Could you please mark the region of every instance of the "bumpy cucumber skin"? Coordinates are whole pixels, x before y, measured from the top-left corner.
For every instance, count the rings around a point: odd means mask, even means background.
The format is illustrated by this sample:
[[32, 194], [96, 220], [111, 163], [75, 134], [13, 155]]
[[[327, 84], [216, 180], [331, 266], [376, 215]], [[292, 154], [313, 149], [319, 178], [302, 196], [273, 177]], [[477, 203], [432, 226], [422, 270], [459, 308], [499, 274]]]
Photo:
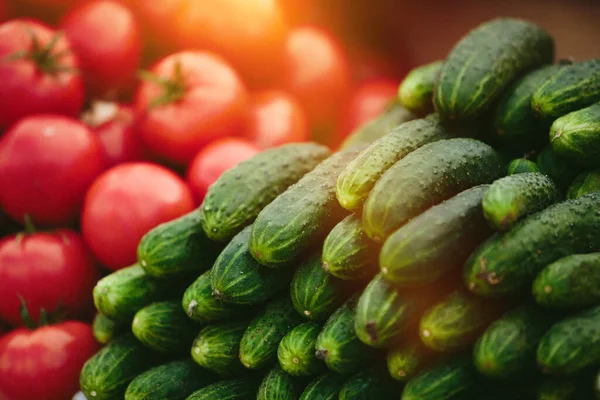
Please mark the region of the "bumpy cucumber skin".
[[325, 367], [322, 361], [318, 360], [315, 356], [315, 346], [317, 338], [322, 328], [322, 325], [312, 322], [307, 322], [297, 326], [284, 336], [278, 347], [278, 359], [283, 370], [293, 376], [311, 376], [320, 373]]
[[415, 286], [433, 282], [448, 271], [462, 266], [472, 251], [492, 233], [482, 213], [481, 202], [489, 186], [481, 185], [462, 192], [446, 201], [429, 209], [413, 219], [389, 236], [385, 242], [380, 253], [379, 262], [382, 275], [387, 280], [401, 286]]
[[122, 333], [126, 332], [126, 325], [119, 322], [113, 320], [106, 316], [101, 313], [97, 313], [94, 318], [92, 328], [93, 326], [93, 333], [96, 340], [101, 344], [106, 344], [122, 334]]
[[263, 310], [251, 321], [242, 338], [240, 345], [239, 358], [243, 365], [249, 369], [258, 369], [268, 364], [277, 358], [277, 352], [279, 344], [282, 338], [295, 327], [303, 322], [302, 317], [295, 310], [288, 296], [286, 295], [268, 302]]
[[523, 73], [552, 62], [554, 55], [554, 44], [552, 38], [537, 25], [524, 21], [510, 18], [498, 18], [479, 25], [456, 44], [448, 56], [440, 74], [434, 93], [434, 103], [436, 111], [445, 119], [461, 121], [471, 120], [485, 111], [507, 86]]
[[595, 192], [600, 191], [600, 170], [595, 170], [584, 173], [577, 176], [569, 187], [567, 194], [567, 199], [574, 199], [582, 196], [582, 195]]
[[197, 364], [206, 369], [218, 374], [223, 377], [233, 377], [240, 374], [245, 369], [238, 359], [240, 343], [245, 331], [248, 326], [248, 322], [242, 321], [232, 321], [213, 324], [202, 328], [196, 337], [191, 347], [191, 356]]
[[503, 175], [504, 171], [501, 155], [488, 145], [473, 139], [449, 139], [428, 144], [414, 151], [398, 162], [383, 175], [371, 192], [363, 209], [363, 225], [368, 236], [377, 242], [385, 240], [390, 234], [427, 209], [471, 187], [491, 182]]
[[418, 114], [424, 115], [433, 111], [433, 96], [435, 83], [439, 76], [444, 63], [443, 59], [415, 68], [409, 72], [399, 86], [398, 95], [400, 102], [404, 107]]
[[549, 177], [541, 173], [522, 173], [508, 176], [496, 181], [490, 186], [483, 199], [482, 206], [485, 217], [496, 230], [505, 231], [513, 227], [516, 222], [531, 214], [542, 210], [562, 199], [562, 195], [556, 183]]
[[553, 325], [542, 338], [537, 349], [537, 359], [539, 368], [546, 373], [560, 375], [576, 375], [588, 367], [597, 367], [600, 363], [600, 306], [596, 306], [575, 314]]
[[388, 375], [384, 365], [375, 365], [358, 372], [349, 377], [342, 387], [338, 397], [339, 400], [360, 400], [389, 399], [396, 398], [400, 391], [400, 385]]
[[335, 196], [335, 188], [337, 177], [350, 161], [358, 155], [362, 147], [358, 147], [340, 151], [327, 159], [306, 175], [262, 210], [253, 225], [250, 240], [250, 250], [255, 259], [263, 265], [275, 267], [285, 265], [300, 258], [322, 241], [327, 233], [345, 216], [345, 212], [339, 204]]
[[537, 164], [533, 161], [521, 158], [513, 160], [509, 163], [508, 170], [508, 175], [513, 175], [522, 173], [533, 172], [541, 172], [541, 171]]
[[565, 309], [590, 306], [600, 303], [600, 253], [591, 253], [566, 256], [545, 267], [539, 274], [533, 284], [533, 293], [537, 303], [546, 307]]
[[549, 264], [567, 255], [600, 251], [598, 236], [600, 232], [600, 193], [592, 193], [573, 200], [568, 200], [554, 205], [521, 221], [511, 231], [495, 235], [476, 250], [465, 264], [464, 281], [471, 291], [481, 296], [492, 297], [508, 296], [516, 294], [529, 286], [539, 271]]
[[339, 202], [345, 209], [352, 211], [360, 210], [368, 195], [384, 172], [409, 153], [428, 143], [434, 142], [449, 137], [441, 124], [438, 115], [411, 121], [398, 126], [372, 144], [347, 165], [337, 179], [336, 195]]
[[256, 400], [295, 400], [297, 397], [295, 391], [294, 382], [290, 376], [277, 365], [266, 374], [259, 387]]
[[598, 103], [583, 109], [572, 112], [557, 119], [552, 125], [550, 129], [550, 140], [553, 150], [559, 155], [579, 163], [587, 165], [598, 166], [600, 162], [598, 159], [600, 154], [600, 103]]
[[338, 395], [346, 379], [346, 376], [331, 372], [327, 372], [317, 377], [309, 383], [301, 395], [299, 400], [338, 400]]
[[[250, 159], [242, 162], [233, 168], [223, 173], [217, 181], [210, 187], [200, 208], [202, 219], [202, 226], [208, 237], [215, 241], [224, 242], [229, 240], [254, 220], [262, 209], [313, 168], [330, 154], [326, 147], [315, 143], [292, 143], [264, 151]], [[244, 195], [231, 195], [232, 193]]]
[[531, 104], [532, 108], [539, 117], [549, 120], [555, 119], [574, 111], [579, 110], [599, 101], [600, 101], [600, 59], [592, 59], [565, 66], [554, 73], [543, 82], [534, 94]]
[[186, 400], [254, 400], [256, 397], [257, 389], [259, 382], [252, 378], [242, 378], [240, 379], [226, 380], [217, 382], [196, 391], [189, 396]]
[[511, 311], [492, 323], [478, 340], [474, 347], [474, 364], [481, 374], [490, 378], [505, 379], [518, 378], [531, 375], [536, 369], [536, 353], [538, 344], [541, 338], [551, 325], [553, 319], [543, 310], [534, 306], [526, 305]]
[[357, 215], [353, 214], [345, 218], [333, 228], [324, 241], [322, 257], [322, 267], [329, 274], [337, 278], [345, 280], [360, 280], [373, 277], [377, 272], [377, 266], [379, 250], [379, 246], [368, 238], [363, 228], [361, 219]]
[[427, 364], [432, 357], [430, 350], [423, 345], [420, 341], [401, 343], [400, 345], [389, 350], [386, 357], [386, 363], [390, 376], [396, 380], [402, 382], [407, 382], [417, 375]]
[[550, 145], [549, 145], [541, 151], [536, 160], [536, 162], [541, 172], [547, 175], [557, 183], [561, 189], [566, 190], [577, 175], [581, 172], [581, 168], [573, 163], [569, 160], [559, 156], [555, 153]]

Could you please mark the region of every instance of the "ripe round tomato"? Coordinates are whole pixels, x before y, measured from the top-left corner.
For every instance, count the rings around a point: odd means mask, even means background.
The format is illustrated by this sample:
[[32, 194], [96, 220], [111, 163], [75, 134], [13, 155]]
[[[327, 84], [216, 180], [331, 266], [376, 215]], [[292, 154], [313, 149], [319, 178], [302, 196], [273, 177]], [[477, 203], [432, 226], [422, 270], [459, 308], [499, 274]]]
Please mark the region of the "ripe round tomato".
[[273, 90], [268, 90], [255, 93], [252, 97], [246, 128], [243, 135], [263, 149], [276, 146], [287, 143], [297, 142], [301, 142], [309, 140], [310, 135], [308, 123], [303, 109], [294, 97], [283, 91]]
[[[84, 95], [81, 77], [77, 72], [78, 62], [71, 50], [69, 42], [61, 36], [56, 39], [57, 32], [36, 22], [20, 20], [11, 20], [0, 25], [0, 63], [0, 129], [7, 127], [24, 117], [34, 114], [53, 113], [76, 117], [83, 105]], [[57, 42], [52, 42], [53, 37]]]
[[105, 163], [99, 140], [86, 126], [77, 121], [61, 116], [38, 115], [23, 119], [11, 128], [0, 140], [0, 205], [12, 218], [23, 222], [25, 214], [29, 214], [35, 223], [46, 225], [65, 225], [77, 217], [87, 188], [102, 171]]
[[92, 257], [81, 236], [76, 232], [61, 229], [50, 233], [38, 233], [13, 235], [0, 240], [0, 318], [16, 326], [21, 325], [21, 317], [19, 312], [20, 302], [19, 295], [24, 299], [32, 318], [37, 321], [42, 307], [49, 312], [55, 311], [58, 307], [70, 317], [82, 317], [92, 309], [92, 290], [99, 276]]
[[144, 234], [159, 224], [176, 218], [193, 210], [194, 204], [191, 192], [183, 180], [166, 168], [150, 163], [138, 162], [121, 164], [110, 169], [100, 176], [90, 188], [86, 196], [81, 221], [83, 235], [96, 257], [108, 268], [116, 270], [134, 263], [136, 259], [136, 252], [138, 243]]
[[79, 374], [86, 360], [99, 350], [99, 346], [92, 335], [92, 326], [76, 321], [68, 321], [57, 324], [41, 327], [32, 331], [23, 328], [17, 329], [0, 338], [0, 399], [5, 400], [22, 400], [29, 399], [62, 400], [70, 399], [78, 391], [79, 383]]
[[141, 37], [138, 25], [132, 12], [119, 2], [111, 0], [100, 0], [84, 4], [70, 11], [61, 22], [60, 27], [66, 34], [79, 60], [84, 79], [91, 94], [97, 96], [112, 96], [132, 87], [135, 80], [135, 74], [139, 66], [142, 46]]
[[194, 194], [198, 205], [202, 202], [210, 185], [220, 177], [222, 173], [243, 161], [252, 157], [260, 152], [260, 149], [252, 143], [240, 138], [225, 138], [216, 141], [205, 147], [199, 152], [191, 163], [188, 170], [186, 179]]
[[[137, 114], [141, 117], [138, 128], [142, 139], [150, 150], [170, 161], [184, 165], [188, 163], [201, 148], [216, 138], [229, 136], [239, 131], [242, 127], [247, 109], [248, 97], [246, 89], [236, 72], [218, 56], [204, 52], [184, 52], [171, 55], [162, 60], [152, 69], [155, 79], [143, 81], [137, 93], [135, 105]], [[156, 78], [164, 81], [156, 83]]]

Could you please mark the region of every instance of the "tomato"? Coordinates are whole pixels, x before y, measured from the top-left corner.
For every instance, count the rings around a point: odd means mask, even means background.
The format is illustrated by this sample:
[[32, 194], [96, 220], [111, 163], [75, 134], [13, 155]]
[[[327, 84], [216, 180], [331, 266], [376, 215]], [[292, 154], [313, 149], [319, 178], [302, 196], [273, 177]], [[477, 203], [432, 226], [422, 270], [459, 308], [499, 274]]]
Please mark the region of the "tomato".
[[307, 120], [304, 111], [296, 99], [284, 91], [274, 90], [265, 90], [254, 94], [251, 99], [251, 104], [246, 128], [243, 135], [263, 149], [293, 142], [300, 142], [309, 140], [310, 134]]
[[166, 57], [153, 68], [154, 79], [143, 82], [136, 95], [135, 107], [140, 119], [138, 128], [142, 139], [148, 148], [155, 153], [174, 163], [186, 165], [202, 147], [217, 138], [233, 135], [241, 130], [247, 110], [248, 97], [246, 89], [236, 72], [224, 61], [216, 55], [204, 52], [182, 52]]
[[11, 128], [0, 140], [0, 205], [9, 216], [23, 222], [25, 214], [29, 214], [35, 223], [43, 225], [63, 225], [72, 221], [77, 217], [87, 188], [102, 171], [104, 167], [104, 158], [99, 140], [86, 126], [79, 122], [62, 116], [38, 115], [23, 119]]
[[15, 330], [0, 338], [0, 399], [5, 400], [28, 400], [33, 399], [56, 400], [69, 400], [78, 391], [80, 371], [84, 364], [99, 348], [93, 336], [91, 325], [76, 321], [68, 321], [57, 324], [45, 326], [31, 331], [23, 328]]
[[188, 170], [186, 179], [195, 196], [197, 204], [200, 204], [204, 198], [209, 186], [217, 180], [223, 172], [233, 167], [242, 161], [250, 158], [259, 153], [260, 149], [252, 143], [240, 138], [226, 138], [216, 141], [205, 147], [199, 152], [191, 163]]
[[33, 114], [50, 113], [77, 116], [82, 106], [84, 98], [82, 80], [77, 71], [78, 61], [72, 53], [69, 42], [62, 36], [57, 36], [57, 32], [36, 22], [20, 20], [13, 20], [0, 25], [0, 63], [0, 129], [6, 128], [22, 118]]
[[144, 33], [144, 38], [151, 46], [160, 50], [171, 49], [174, 45], [174, 40], [177, 30], [177, 21], [183, 10], [183, 8], [190, 0], [126, 0], [134, 11], [140, 22]]
[[32, 318], [37, 321], [41, 308], [54, 312], [58, 307], [70, 317], [82, 317], [92, 309], [92, 290], [99, 276], [93, 258], [82, 237], [74, 231], [61, 229], [53, 232], [13, 235], [0, 240], [0, 318], [16, 326], [22, 324], [19, 312], [20, 296], [25, 300]]
[[106, 267], [115, 270], [133, 264], [136, 260], [136, 251], [138, 243], [144, 234], [159, 224], [176, 218], [193, 210], [194, 204], [192, 193], [183, 180], [169, 170], [161, 166], [143, 162], [121, 164], [110, 169], [100, 176], [93, 184], [86, 195], [81, 220], [81, 226], [84, 237], [95, 255]]

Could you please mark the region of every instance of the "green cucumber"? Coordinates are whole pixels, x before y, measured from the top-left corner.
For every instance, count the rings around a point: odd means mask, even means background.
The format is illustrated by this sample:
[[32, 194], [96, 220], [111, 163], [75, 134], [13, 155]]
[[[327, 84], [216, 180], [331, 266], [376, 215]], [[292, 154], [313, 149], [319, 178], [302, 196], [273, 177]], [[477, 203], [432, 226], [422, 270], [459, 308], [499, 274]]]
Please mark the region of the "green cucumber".
[[433, 110], [433, 96], [435, 83], [439, 77], [444, 61], [439, 60], [434, 62], [417, 67], [410, 71], [403, 80], [399, 87], [398, 96], [401, 104], [406, 108], [418, 114], [427, 114]]
[[256, 400], [293, 400], [297, 399], [295, 384], [290, 375], [289, 375], [278, 366], [276, 366], [267, 373], [259, 386]]
[[196, 324], [191, 320], [187, 316], [181, 307], [180, 301], [176, 300], [172, 301], [157, 302], [140, 309], [135, 315], [131, 327], [133, 333], [140, 342], [149, 348], [157, 352], [164, 353], [180, 353], [188, 350], [198, 329]]
[[574, 199], [580, 197], [585, 194], [600, 191], [600, 170], [594, 170], [578, 175], [571, 184], [568, 189], [567, 196], [568, 199]]
[[572, 315], [553, 325], [542, 338], [537, 349], [537, 357], [538, 365], [542, 371], [549, 374], [563, 375], [575, 375], [587, 368], [600, 366], [600, 306], [596, 306]]
[[312, 322], [307, 322], [297, 326], [284, 336], [279, 344], [277, 353], [279, 362], [284, 371], [293, 376], [311, 376], [320, 373], [326, 366], [319, 360], [315, 357], [315, 347], [317, 338], [322, 328], [322, 325]]
[[315, 347], [317, 358], [323, 360], [329, 369], [335, 372], [342, 373], [350, 373], [355, 371], [362, 367], [366, 361], [370, 359], [374, 351], [360, 341], [355, 332], [354, 328], [354, 324], [356, 305], [357, 300], [354, 298], [349, 300], [338, 309], [327, 321], [322, 330], [318, 335]]
[[129, 384], [136, 376], [153, 367], [160, 361], [156, 354], [139, 343], [132, 334], [127, 334], [116, 339], [100, 350], [85, 363], [80, 374], [80, 388], [87, 399], [107, 400], [122, 399]]
[[192, 272], [200, 273], [211, 267], [219, 252], [219, 247], [207, 237], [202, 228], [200, 212], [196, 210], [169, 222], [158, 225], [143, 236], [137, 248], [137, 254], [138, 262], [146, 274], [159, 278], [176, 276]]
[[96, 340], [101, 344], [106, 344], [126, 332], [126, 325], [119, 322], [113, 320], [107, 317], [101, 313], [96, 313], [93, 322], [93, 333]]
[[346, 376], [332, 372], [327, 372], [317, 377], [309, 383], [302, 393], [299, 400], [338, 400], [338, 395], [346, 379]]
[[552, 179], [541, 173], [522, 173], [508, 176], [496, 181], [491, 185], [483, 198], [482, 204], [484, 216], [496, 230], [505, 231], [513, 227], [516, 222], [531, 214], [538, 212], [561, 200], [562, 196], [560, 190]]
[[551, 62], [554, 57], [554, 42], [548, 34], [535, 24], [512, 18], [497, 18], [482, 24], [471, 31], [456, 44], [448, 56], [440, 74], [434, 93], [434, 107], [445, 119], [460, 121], [472, 120], [487, 110], [506, 87], [522, 74]]
[[405, 342], [389, 350], [387, 354], [386, 361], [389, 375], [396, 380], [402, 382], [407, 382], [413, 378], [424, 369], [432, 358], [432, 352], [418, 340]]
[[414, 151], [398, 162], [383, 175], [370, 193], [363, 209], [363, 222], [365, 230], [370, 237], [377, 242], [382, 242], [393, 232], [409, 221], [429, 208], [467, 189], [480, 184], [488, 183], [500, 177], [504, 172], [501, 156], [490, 146], [473, 139], [450, 139], [428, 144]]
[[562, 190], [566, 189], [581, 171], [580, 167], [579, 167], [568, 160], [559, 156], [555, 153], [550, 145], [543, 149], [537, 157], [536, 162], [541, 172], [547, 175], [557, 183]]
[[353, 214], [345, 218], [333, 228], [324, 241], [322, 259], [322, 267], [329, 274], [337, 278], [347, 280], [360, 280], [373, 277], [377, 272], [377, 258], [379, 251], [377, 244], [371, 241], [367, 236], [363, 228], [362, 222], [357, 215]]
[[197, 390], [214, 382], [215, 378], [205, 370], [199, 367], [191, 360], [181, 360], [167, 363], [151, 369], [137, 376], [129, 385], [125, 393], [125, 400], [184, 400], [192, 393]]
[[226, 243], [245, 227], [251, 224], [262, 209], [329, 155], [328, 149], [321, 145], [313, 143], [293, 143], [266, 150], [223, 173], [219, 178], [209, 189], [201, 207], [202, 225], [207, 236], [213, 240]]
[[484, 296], [509, 296], [520, 292], [530, 285], [539, 271], [549, 264], [567, 255], [600, 251], [598, 236], [600, 224], [600, 193], [592, 193], [573, 200], [568, 200], [557, 204], [527, 218], [506, 233], [495, 235], [477, 249], [465, 264], [464, 279], [467, 286], [474, 293]]
[[288, 295], [285, 296], [275, 299], [266, 304], [262, 312], [253, 319], [244, 333], [240, 344], [239, 359], [246, 368], [251, 369], [258, 369], [263, 367], [276, 360], [278, 347], [280, 342], [285, 335], [302, 322], [302, 317], [296, 312]]
[[533, 161], [524, 158], [520, 158], [514, 160], [509, 163], [508, 168], [508, 175], [512, 175], [521, 173], [532, 172], [541, 172], [541, 171], [537, 164]]
[[253, 378], [237, 378], [239, 379], [226, 380], [217, 382], [200, 389], [192, 393], [186, 400], [255, 400], [258, 386], [258, 382]]
[[531, 104], [534, 111], [541, 117], [548, 120], [552, 120], [600, 101], [600, 59], [592, 59], [565, 66], [554, 73], [543, 82], [534, 94]]
[[448, 137], [436, 114], [426, 118], [410, 121], [398, 126], [376, 141], [351, 161], [338, 177], [336, 195], [339, 202], [343, 207], [351, 211], [360, 210], [367, 197], [381, 176], [398, 161], [411, 152], [428, 143], [437, 141]]
[[553, 123], [550, 129], [550, 141], [553, 149], [558, 155], [586, 165], [599, 165], [598, 157], [600, 154], [600, 102], [586, 108], [576, 111], [574, 111], [559, 118]]
[[384, 365], [374, 365], [354, 374], [344, 384], [339, 393], [338, 400], [362, 400], [385, 399], [395, 398], [401, 392], [399, 384], [388, 375]]
[[482, 213], [481, 202], [489, 186], [482, 185], [466, 190], [417, 216], [392, 234], [385, 242], [379, 256], [379, 263], [382, 275], [385, 279], [398, 285], [411, 286], [431, 283], [449, 271], [462, 266], [472, 251], [492, 233]]
[[232, 377], [240, 374], [244, 369], [238, 358], [240, 343], [245, 331], [248, 326], [248, 322], [244, 321], [233, 321], [231, 322], [222, 322], [207, 326], [200, 330], [191, 347], [191, 355], [196, 363], [206, 369], [216, 373], [224, 377]]
[[253, 225], [250, 240], [250, 251], [257, 261], [266, 266], [280, 266], [297, 260], [316, 246], [321, 244], [325, 236], [337, 222], [343, 219], [345, 213], [337, 201], [335, 194], [335, 186], [338, 175], [349, 162], [357, 156], [361, 148], [354, 148], [338, 152], [320, 164], [313, 170], [262, 210]]
[[235, 236], [220, 254], [212, 269], [211, 276], [211, 283], [213, 290], [213, 296], [224, 302], [239, 305], [254, 305], [263, 303], [281, 291], [288, 287], [292, 274], [291, 270], [266, 268], [258, 263], [252, 256], [249, 250], [249, 242], [252, 226], [248, 226]]

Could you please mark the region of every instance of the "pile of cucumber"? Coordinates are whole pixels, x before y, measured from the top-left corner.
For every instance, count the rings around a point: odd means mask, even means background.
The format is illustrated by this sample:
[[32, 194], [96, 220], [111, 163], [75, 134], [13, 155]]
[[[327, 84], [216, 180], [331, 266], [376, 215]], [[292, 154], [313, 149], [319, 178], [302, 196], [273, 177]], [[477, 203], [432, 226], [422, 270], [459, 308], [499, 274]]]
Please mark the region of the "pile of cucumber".
[[103, 278], [93, 291], [98, 314], [94, 327], [97, 338], [107, 345], [85, 364], [80, 376], [81, 389], [89, 399], [141, 400], [298, 399], [304, 400], [357, 399], [444, 400], [455, 399], [530, 399], [583, 400], [600, 397], [600, 172], [600, 119], [600, 60], [554, 62], [553, 38], [533, 23], [504, 18], [482, 24], [463, 38], [444, 60], [412, 70], [400, 87], [398, 100], [385, 114], [353, 134], [337, 153], [314, 143], [290, 144], [266, 151], [226, 172], [211, 188], [199, 210], [153, 229], [139, 243], [137, 264]]

